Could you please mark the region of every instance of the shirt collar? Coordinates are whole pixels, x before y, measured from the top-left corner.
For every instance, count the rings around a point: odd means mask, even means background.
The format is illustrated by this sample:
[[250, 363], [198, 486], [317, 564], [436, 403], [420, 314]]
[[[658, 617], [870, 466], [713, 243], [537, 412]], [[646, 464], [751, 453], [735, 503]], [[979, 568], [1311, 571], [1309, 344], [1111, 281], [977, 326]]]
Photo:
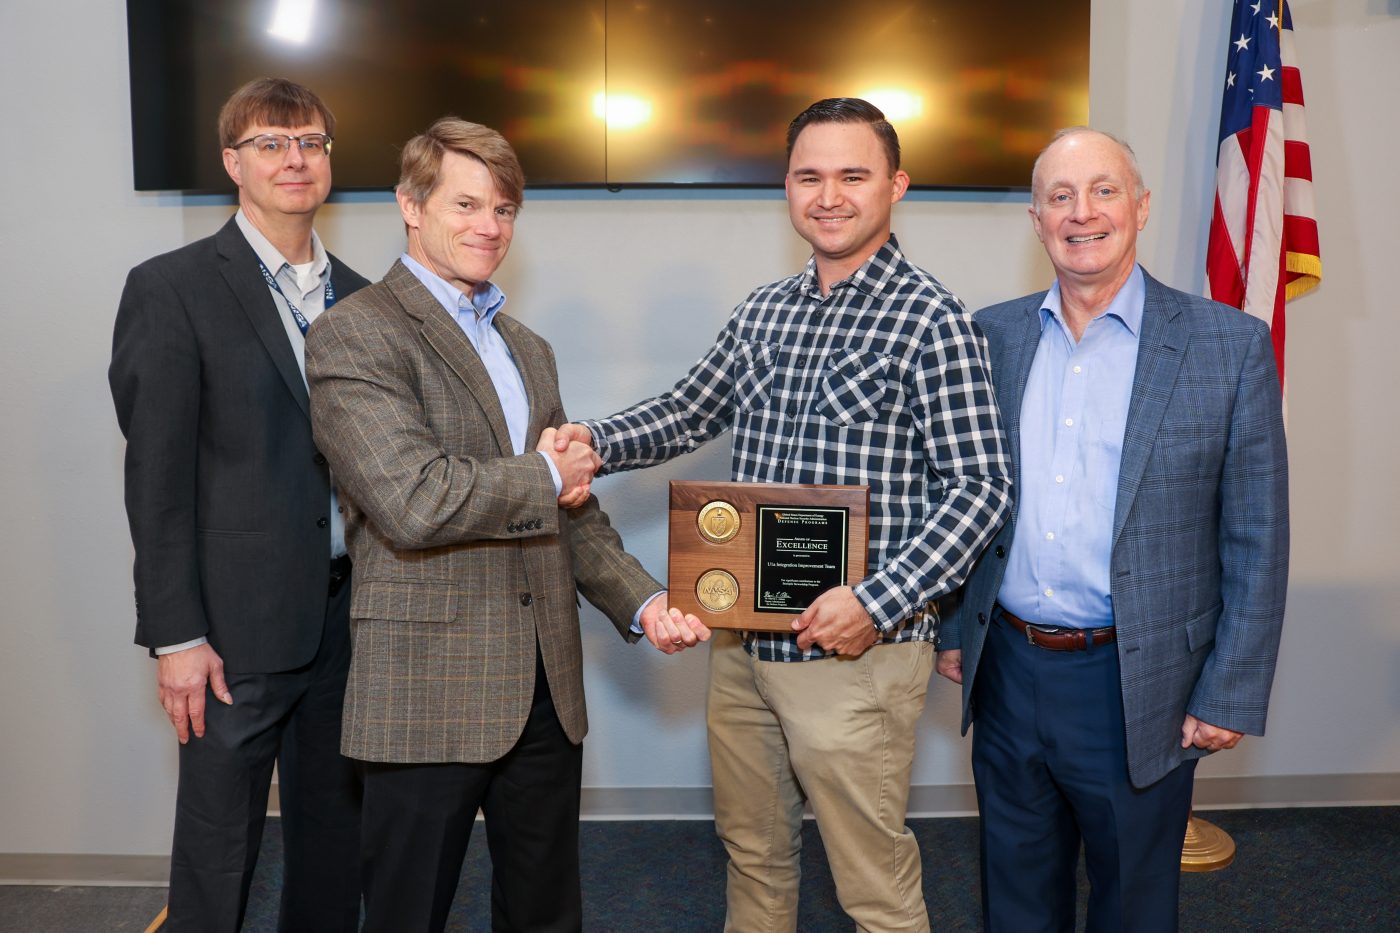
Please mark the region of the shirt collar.
[[[291, 265], [280, 252], [256, 227], [240, 208], [235, 215], [235, 222], [258, 258], [274, 277], [279, 276], [284, 268]], [[312, 234], [312, 270], [318, 279], [324, 280], [330, 267], [329, 257], [319, 237], [313, 229]]]
[[[849, 276], [831, 285], [830, 291], [834, 293], [838, 288], [852, 287], [872, 295], [879, 295], [903, 274], [903, 268], [906, 262], [895, 236], [891, 234], [888, 240], [857, 269]], [[811, 256], [802, 272], [795, 280], [795, 287], [803, 293], [816, 297], [821, 297], [820, 286], [815, 256]]]
[[[1145, 287], [1144, 274], [1140, 265], [1135, 265], [1133, 271], [1105, 310], [1098, 317], [1111, 316], [1119, 320], [1128, 331], [1135, 337], [1140, 335], [1145, 302]], [[1051, 286], [1042, 302], [1040, 312], [1042, 329], [1053, 319], [1063, 324], [1060, 285], [1058, 278]]]
[[425, 287], [450, 315], [458, 319], [468, 306], [472, 309], [473, 319], [489, 326], [506, 301], [506, 296], [494, 283], [487, 281], [486, 287], [469, 296], [427, 268], [405, 252], [400, 257], [401, 262]]

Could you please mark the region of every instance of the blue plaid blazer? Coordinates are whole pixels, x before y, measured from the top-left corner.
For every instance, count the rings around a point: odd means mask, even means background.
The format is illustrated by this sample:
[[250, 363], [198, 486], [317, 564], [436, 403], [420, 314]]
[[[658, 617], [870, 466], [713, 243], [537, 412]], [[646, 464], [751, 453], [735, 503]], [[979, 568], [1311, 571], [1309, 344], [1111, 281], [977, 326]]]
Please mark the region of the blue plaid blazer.
[[[1180, 729], [1187, 712], [1208, 723], [1246, 733], [1263, 734], [1284, 612], [1289, 544], [1287, 462], [1279, 385], [1269, 330], [1261, 321], [1230, 307], [1168, 288], [1148, 276], [1141, 338], [1124, 442], [1115, 509], [1110, 573], [1131, 780], [1142, 788], [1203, 751], [1180, 748]], [[1008, 435], [1015, 471], [1019, 471], [1020, 403], [1040, 335], [1041, 293], [980, 310], [974, 317], [988, 339], [994, 385]], [[943, 620], [938, 646], [963, 651], [963, 732], [976, 715], [971, 700], [978, 662], [1017, 523], [1014, 513], [970, 574], [957, 607]]]

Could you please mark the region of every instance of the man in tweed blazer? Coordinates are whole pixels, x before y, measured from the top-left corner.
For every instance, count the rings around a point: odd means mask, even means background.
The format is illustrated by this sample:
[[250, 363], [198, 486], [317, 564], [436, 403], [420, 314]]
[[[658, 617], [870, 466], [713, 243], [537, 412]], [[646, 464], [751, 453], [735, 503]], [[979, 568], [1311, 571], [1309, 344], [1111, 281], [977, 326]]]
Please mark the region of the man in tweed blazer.
[[1015, 460], [1016, 510], [968, 580], [961, 602], [940, 631], [939, 672], [963, 685], [963, 730], [975, 719], [973, 761], [982, 823], [983, 905], [989, 931], [1073, 930], [1076, 862], [1082, 837], [1091, 885], [1088, 930], [1175, 930], [1180, 855], [1196, 758], [1263, 731], [1284, 610], [1289, 536], [1286, 457], [1278, 381], [1269, 330], [1240, 311], [1164, 287], [1135, 265], [1135, 238], [1148, 219], [1149, 198], [1130, 148], [1107, 135], [1078, 127], [1059, 134], [1035, 163], [1031, 219], [1057, 273], [1053, 289], [980, 311], [975, 318], [988, 338], [995, 386]]
[[336, 308], [309, 336], [307, 358], [315, 433], [346, 496], [348, 543], [356, 567], [351, 608], [353, 655], [345, 706], [342, 750], [364, 767], [363, 857], [367, 931], [441, 930], [447, 918], [476, 812], [484, 809], [494, 869], [493, 927], [512, 930], [577, 930], [581, 924], [577, 830], [582, 742], [586, 729], [575, 585], [633, 641], [635, 621], [668, 652], [698, 640], [689, 623], [666, 618], [663, 588], [630, 556], [587, 490], [597, 459], [583, 444], [555, 454], [552, 429], [565, 421], [551, 346], [524, 326], [498, 312], [505, 298], [489, 279], [508, 251], [524, 178], [510, 144], [486, 127], [447, 117], [405, 145], [397, 197], [407, 229], [408, 251], [382, 280]]

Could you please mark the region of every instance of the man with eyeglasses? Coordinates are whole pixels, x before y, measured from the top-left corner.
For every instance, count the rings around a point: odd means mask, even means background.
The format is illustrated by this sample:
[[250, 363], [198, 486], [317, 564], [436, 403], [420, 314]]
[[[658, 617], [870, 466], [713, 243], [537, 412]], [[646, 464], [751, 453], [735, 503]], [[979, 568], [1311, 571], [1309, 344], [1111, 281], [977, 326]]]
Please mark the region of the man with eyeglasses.
[[278, 766], [285, 857], [280, 930], [353, 931], [359, 922], [359, 785], [351, 762], [339, 754], [341, 710], [348, 667], [349, 561], [332, 477], [313, 441], [304, 371], [304, 337], [311, 320], [368, 282], [325, 251], [312, 226], [330, 189], [333, 114], [312, 91], [282, 79], [258, 79], [237, 90], [218, 118], [224, 166], [238, 189], [239, 211], [214, 235], [139, 265], [130, 273], [117, 313], [109, 381], [126, 443], [126, 504], [134, 544], [138, 642], [156, 656], [159, 699], [179, 738], [179, 770], [167, 930], [238, 931], [242, 921], [265, 818], [273, 764]]

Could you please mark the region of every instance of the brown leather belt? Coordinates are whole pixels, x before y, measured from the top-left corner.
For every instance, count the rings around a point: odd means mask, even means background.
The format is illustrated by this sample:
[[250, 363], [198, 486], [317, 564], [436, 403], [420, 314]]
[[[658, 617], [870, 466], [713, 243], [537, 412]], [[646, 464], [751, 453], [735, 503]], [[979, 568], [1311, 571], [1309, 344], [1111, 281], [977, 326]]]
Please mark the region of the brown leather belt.
[[1091, 644], [1097, 646], [1112, 643], [1116, 638], [1116, 629], [1112, 626], [1087, 630], [1061, 627], [1048, 627], [1026, 622], [998, 605], [997, 608], [1003, 618], [1025, 636], [1030, 645], [1050, 651], [1072, 651], [1087, 650]]

